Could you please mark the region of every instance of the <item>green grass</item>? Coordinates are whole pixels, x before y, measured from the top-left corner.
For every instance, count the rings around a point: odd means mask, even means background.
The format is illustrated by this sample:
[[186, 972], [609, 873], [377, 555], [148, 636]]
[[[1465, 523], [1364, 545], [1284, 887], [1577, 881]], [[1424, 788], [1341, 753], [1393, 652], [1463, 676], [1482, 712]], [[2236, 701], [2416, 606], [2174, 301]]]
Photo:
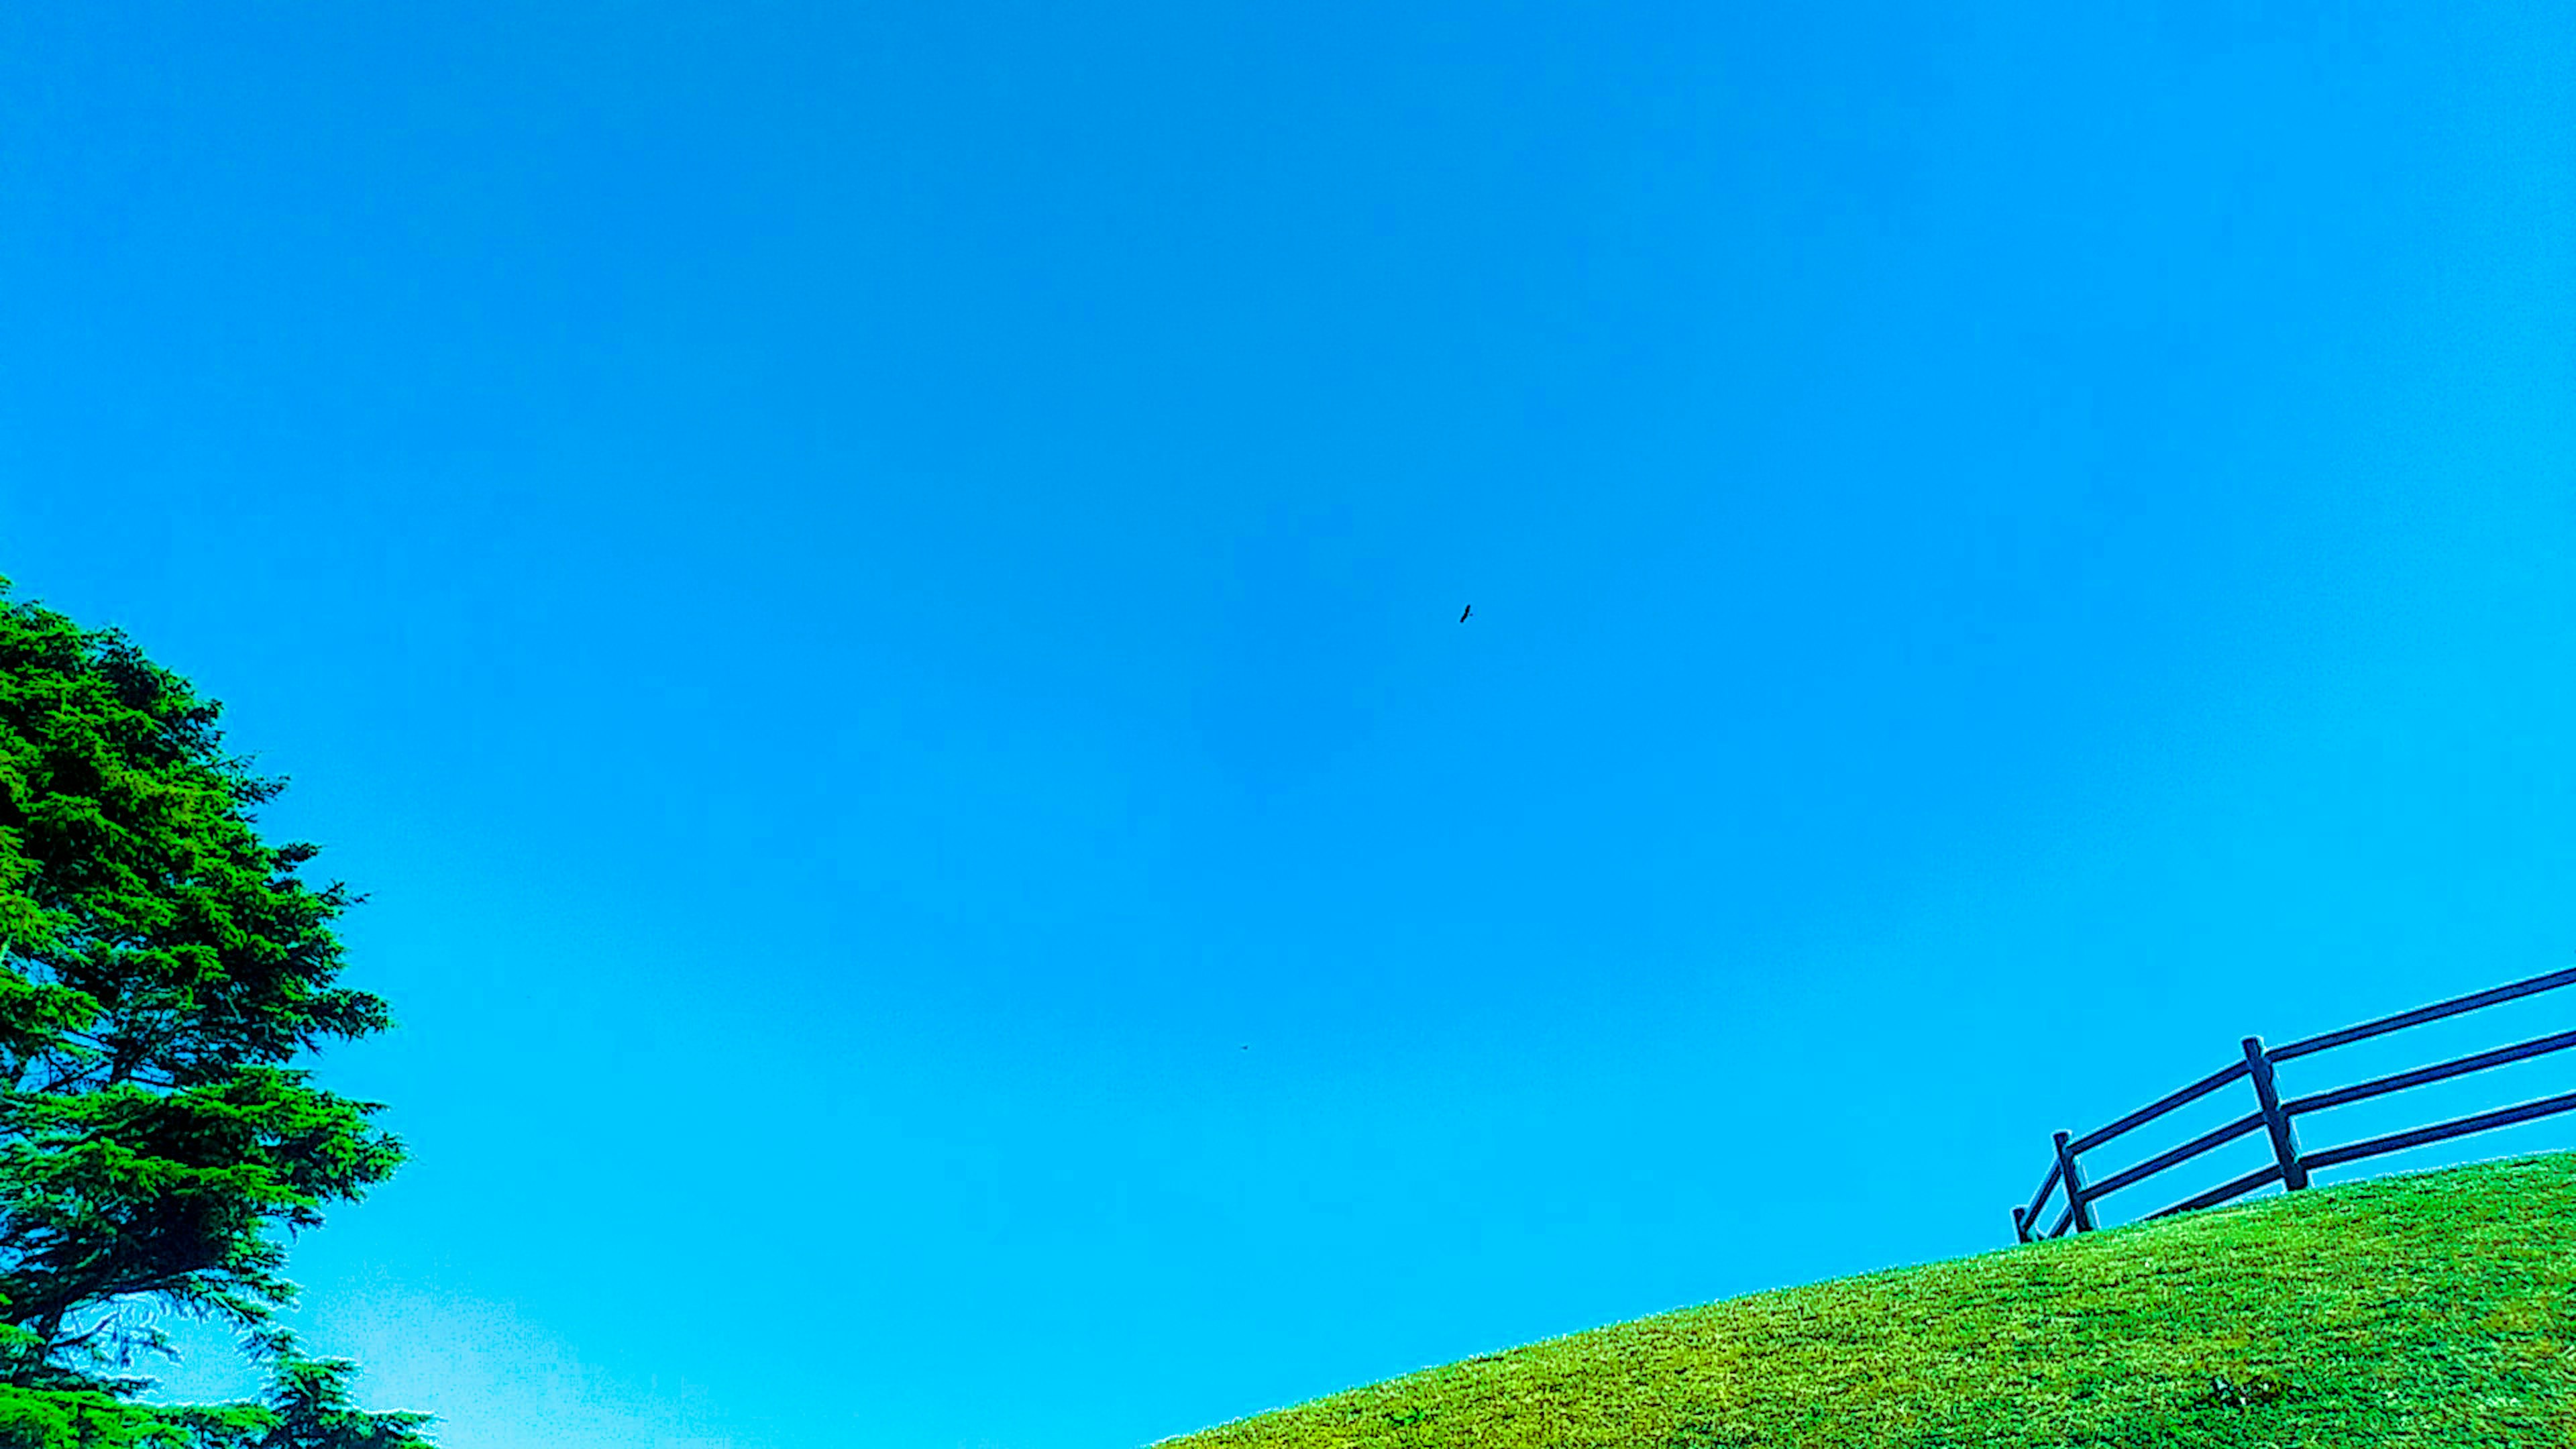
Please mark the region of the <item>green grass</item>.
[[1760, 1446], [2305, 1446], [2576, 1446], [2576, 1155], [2562, 1152], [2326, 1187], [2147, 1224], [1716, 1303], [1475, 1358], [1163, 1442], [1163, 1449], [1750, 1449]]

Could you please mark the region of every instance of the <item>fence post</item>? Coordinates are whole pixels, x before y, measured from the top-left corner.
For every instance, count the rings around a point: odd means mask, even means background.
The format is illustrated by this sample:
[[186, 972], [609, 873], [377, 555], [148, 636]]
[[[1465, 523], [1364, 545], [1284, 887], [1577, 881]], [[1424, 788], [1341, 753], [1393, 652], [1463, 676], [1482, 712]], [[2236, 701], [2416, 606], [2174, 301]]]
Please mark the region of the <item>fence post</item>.
[[2052, 1136], [2072, 1214], [2073, 1229], [2078, 1232], [2090, 1232], [2095, 1226], [2074, 1155], [2069, 1146], [2071, 1134], [2060, 1130]]
[[2308, 1175], [2300, 1157], [2290, 1118], [2283, 1110], [2276, 1087], [2273, 1065], [2265, 1051], [2260, 1037], [2246, 1037], [2242, 1043], [2251, 1078], [2281, 1173], [2285, 1190], [2301, 1190], [2309, 1185]]

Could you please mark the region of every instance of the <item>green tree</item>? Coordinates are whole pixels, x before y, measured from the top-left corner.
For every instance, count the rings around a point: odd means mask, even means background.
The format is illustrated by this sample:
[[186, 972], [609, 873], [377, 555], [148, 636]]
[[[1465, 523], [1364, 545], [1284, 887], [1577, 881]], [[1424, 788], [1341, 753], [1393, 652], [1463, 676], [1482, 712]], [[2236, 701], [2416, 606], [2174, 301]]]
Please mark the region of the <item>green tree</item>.
[[[400, 1142], [368, 1124], [380, 1107], [317, 1089], [293, 1057], [390, 1027], [382, 999], [334, 984], [342, 954], [330, 922], [355, 901], [340, 882], [317, 890], [297, 875], [316, 847], [262, 842], [253, 812], [287, 785], [220, 753], [219, 706], [143, 656], [118, 630], [89, 631], [36, 604], [11, 599], [0, 577], [0, 1445], [38, 1449], [163, 1445], [197, 1449], [393, 1449], [424, 1444], [421, 1414], [370, 1414], [349, 1404], [347, 1360], [307, 1358], [272, 1316], [295, 1298], [278, 1235], [320, 1226], [325, 1204], [358, 1200], [403, 1160]], [[267, 1402], [169, 1408], [134, 1402], [151, 1381], [108, 1373], [140, 1348], [170, 1351], [158, 1328], [134, 1328], [129, 1311], [153, 1305], [231, 1324], [273, 1377]]]

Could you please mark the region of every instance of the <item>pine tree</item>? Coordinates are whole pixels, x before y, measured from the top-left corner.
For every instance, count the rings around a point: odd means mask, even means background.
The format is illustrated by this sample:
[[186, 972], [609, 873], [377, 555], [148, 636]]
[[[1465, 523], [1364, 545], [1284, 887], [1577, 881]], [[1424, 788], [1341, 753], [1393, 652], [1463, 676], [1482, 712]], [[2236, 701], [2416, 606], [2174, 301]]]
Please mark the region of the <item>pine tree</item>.
[[[294, 1057], [391, 1027], [382, 999], [334, 984], [343, 954], [330, 923], [356, 900], [340, 882], [316, 890], [297, 873], [318, 851], [309, 843], [265, 844], [254, 829], [256, 808], [286, 787], [220, 752], [219, 705], [147, 658], [118, 630], [89, 631], [36, 604], [11, 600], [0, 577], [0, 1445], [30, 1449], [401, 1449], [425, 1445], [422, 1414], [367, 1414], [349, 1403], [347, 1360], [307, 1358], [272, 1316], [294, 1300], [278, 1235], [321, 1226], [324, 1205], [358, 1200], [403, 1160], [400, 1141], [368, 1124], [382, 1104], [351, 1101], [314, 1086]], [[267, 1402], [169, 1408], [134, 1402], [151, 1381], [107, 1372], [139, 1348], [169, 1350], [159, 1329], [132, 1327], [127, 1311], [152, 1304], [232, 1324], [273, 1377]]]

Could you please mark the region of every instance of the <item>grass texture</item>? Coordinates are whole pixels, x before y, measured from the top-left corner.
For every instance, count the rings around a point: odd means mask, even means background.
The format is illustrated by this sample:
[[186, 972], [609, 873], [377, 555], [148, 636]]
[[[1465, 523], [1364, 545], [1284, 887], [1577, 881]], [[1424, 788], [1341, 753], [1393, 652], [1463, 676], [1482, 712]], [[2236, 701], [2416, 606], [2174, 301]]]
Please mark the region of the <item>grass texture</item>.
[[2327, 1446], [2576, 1446], [2576, 1154], [2559, 1152], [2320, 1188], [2144, 1224], [1690, 1308], [1463, 1361], [1162, 1442], [1160, 1449], [1943, 1449], [1953, 1446], [2269, 1446], [2323, 1449]]

